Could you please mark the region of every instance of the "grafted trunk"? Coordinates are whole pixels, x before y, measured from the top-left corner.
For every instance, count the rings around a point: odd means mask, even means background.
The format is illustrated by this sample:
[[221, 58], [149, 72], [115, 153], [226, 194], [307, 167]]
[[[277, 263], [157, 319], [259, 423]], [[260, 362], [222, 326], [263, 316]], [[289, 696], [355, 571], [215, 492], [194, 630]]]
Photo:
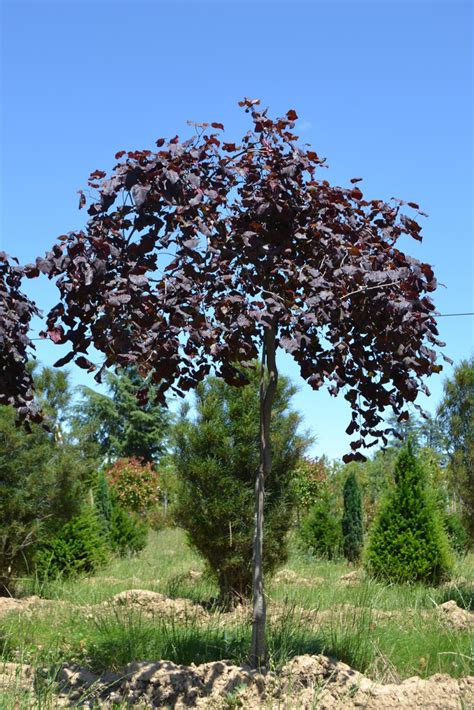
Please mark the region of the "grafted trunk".
[[271, 473], [272, 457], [270, 435], [270, 430], [272, 407], [277, 387], [278, 373], [276, 366], [276, 326], [265, 329], [262, 356], [260, 384], [260, 461], [255, 484], [255, 521], [253, 545], [252, 591], [253, 595], [253, 611], [252, 640], [250, 658], [251, 665], [256, 668], [265, 664], [266, 656], [265, 636], [266, 610], [263, 583], [263, 534], [264, 512], [264, 494], [265, 478]]

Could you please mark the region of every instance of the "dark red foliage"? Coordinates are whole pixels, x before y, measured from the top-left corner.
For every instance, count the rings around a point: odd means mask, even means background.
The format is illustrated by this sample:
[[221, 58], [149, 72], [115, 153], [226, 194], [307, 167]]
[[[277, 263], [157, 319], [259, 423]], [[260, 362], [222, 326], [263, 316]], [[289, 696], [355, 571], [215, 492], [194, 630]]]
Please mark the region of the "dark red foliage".
[[24, 274], [30, 267], [21, 268], [15, 258], [12, 264], [5, 252], [0, 252], [0, 405], [13, 405], [19, 413], [21, 419], [27, 423], [41, 419], [33, 400], [32, 379], [27, 367], [28, 351], [33, 345], [28, 336], [30, 322], [33, 316], [39, 313], [34, 303], [29, 300], [21, 290], [21, 282]]
[[298, 114], [292, 109], [283, 118], [271, 119], [253, 98], [239, 103], [249, 113], [253, 127], [239, 143], [221, 142], [222, 123], [194, 124], [196, 135], [187, 141], [158, 139], [158, 152], [147, 150], [117, 153], [118, 162], [108, 178], [99, 169], [92, 173], [89, 185], [97, 194], [88, 207], [90, 219], [85, 230], [64, 236], [43, 259], [37, 259], [36, 268], [56, 280], [62, 298], [47, 317], [47, 331], [54, 342], [70, 342], [71, 355], [81, 367], [92, 368], [84, 355], [92, 344], [104, 356], [103, 367], [138, 364], [143, 372], [152, 372], [162, 398], [168, 389], [180, 393], [196, 386], [212, 368], [229, 383], [238, 385], [246, 382], [237, 364], [246, 364], [258, 356], [264, 328], [277, 325], [280, 346], [297, 360], [303, 378], [316, 390], [326, 383], [334, 396], [342, 390], [353, 410], [349, 431], [359, 436], [351, 445], [355, 452], [370, 435], [386, 440], [381, 410], [390, 406], [398, 416], [403, 416], [405, 405], [426, 389], [421, 377], [440, 371], [432, 345], [440, 345], [430, 294], [437, 286], [431, 267], [403, 253], [395, 245], [402, 234], [421, 240], [418, 221], [401, 213], [402, 201], [367, 200], [358, 186], [334, 187], [316, 175], [323, 162], [314, 151], [299, 148], [292, 130]]

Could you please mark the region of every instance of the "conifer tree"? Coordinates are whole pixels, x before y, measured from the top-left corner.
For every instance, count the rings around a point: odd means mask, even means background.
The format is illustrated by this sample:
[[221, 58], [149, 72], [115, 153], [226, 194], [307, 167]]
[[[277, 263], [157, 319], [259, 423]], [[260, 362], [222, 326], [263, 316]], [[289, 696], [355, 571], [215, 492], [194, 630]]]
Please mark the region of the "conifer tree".
[[[78, 439], [86, 444], [95, 443], [100, 455], [105, 456], [110, 459], [135, 457], [146, 462], [154, 462], [164, 453], [170, 421], [170, 415], [166, 408], [154, 402], [155, 390], [150, 381], [141, 377], [134, 367], [121, 369], [118, 373], [108, 372], [106, 377], [109, 393], [105, 395], [86, 387], [82, 388], [83, 399], [76, 409], [75, 432]], [[143, 391], [148, 388], [147, 400], [144, 404], [140, 398]]]
[[444, 432], [449, 458], [448, 470], [453, 488], [462, 506], [462, 514], [471, 539], [474, 544], [474, 355], [468, 360], [461, 361], [455, 369], [452, 377], [444, 383], [444, 397], [438, 411], [440, 421]]
[[360, 489], [355, 472], [351, 470], [345, 482], [343, 492], [344, 510], [342, 519], [343, 549], [344, 555], [349, 562], [356, 562], [359, 560], [363, 544], [362, 502]]
[[413, 452], [410, 443], [398, 456], [395, 471], [395, 485], [389, 493], [375, 522], [369, 541], [365, 562], [367, 569], [373, 576], [392, 582], [421, 582], [431, 584], [438, 584], [449, 575], [452, 563], [449, 542], [433, 497], [429, 494], [423, 469]]
[[[240, 388], [231, 387], [218, 378], [209, 377], [196, 388], [196, 419], [192, 421], [183, 414], [175, 429], [175, 462], [179, 483], [175, 515], [178, 522], [186, 530], [190, 543], [204, 558], [219, 587], [222, 602], [229, 604], [250, 597], [252, 586], [253, 485], [259, 458], [259, 372], [249, 373], [250, 385]], [[291, 408], [291, 400], [297, 389], [284, 377], [280, 376], [275, 397], [275, 405], [271, 425], [273, 448], [273, 465], [271, 474], [266, 481], [265, 512], [265, 553], [263, 559], [264, 570], [270, 574], [287, 558], [287, 534], [291, 524], [295, 498], [292, 484], [294, 471], [309, 441], [298, 432], [302, 417]]]
[[299, 532], [302, 547], [318, 559], [336, 560], [340, 554], [342, 545], [341, 522], [334, 505], [333, 499], [327, 485], [322, 485], [317, 499], [306, 516], [302, 520]]

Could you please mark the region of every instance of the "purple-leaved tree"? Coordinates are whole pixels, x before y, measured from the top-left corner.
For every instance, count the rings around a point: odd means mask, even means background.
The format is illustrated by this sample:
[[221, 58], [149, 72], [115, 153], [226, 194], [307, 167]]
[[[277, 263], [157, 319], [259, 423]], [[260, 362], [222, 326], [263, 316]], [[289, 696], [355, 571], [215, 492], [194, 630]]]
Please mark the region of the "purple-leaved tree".
[[[349, 188], [335, 187], [317, 176], [325, 163], [313, 150], [298, 146], [294, 134], [295, 110], [274, 121], [256, 100], [246, 99], [239, 103], [251, 117], [251, 129], [238, 144], [222, 141], [223, 124], [193, 124], [196, 135], [187, 141], [158, 139], [157, 150], [119, 151], [110, 177], [98, 169], [89, 178], [90, 197], [81, 192], [80, 207], [87, 205], [90, 218], [84, 230], [62, 235], [49, 253], [23, 268], [27, 278], [43, 273], [56, 280], [61, 300], [48, 314], [45, 335], [57, 343], [70, 344], [70, 352], [56, 363], [58, 367], [72, 360], [91, 371], [97, 368], [86, 356], [91, 345], [103, 355], [96, 377], [107, 367], [137, 365], [142, 373], [151, 373], [163, 401], [168, 390], [180, 394], [194, 387], [212, 370], [231, 385], [245, 385], [245, 370], [258, 355], [261, 359], [260, 466], [256, 473], [255, 524], [253, 559], [253, 626], [251, 660], [255, 667], [265, 662], [265, 603], [262, 572], [264, 480], [271, 467], [270, 419], [277, 378], [276, 352], [279, 347], [291, 354], [299, 365], [302, 376], [315, 391], [326, 383], [334, 396], [341, 391], [353, 410], [347, 432], [355, 436], [345, 460], [361, 458], [360, 447], [388, 441], [382, 411], [390, 407], [400, 421], [408, 417], [405, 404], [414, 402], [420, 390], [427, 391], [422, 378], [440, 370], [433, 346], [440, 345], [430, 293], [437, 287], [432, 268], [397, 249], [397, 240], [404, 234], [421, 241], [419, 223], [401, 211], [404, 204], [421, 215], [417, 203], [365, 199], [354, 177]], [[2, 395], [19, 404], [30, 396], [21, 365], [25, 358], [26, 336], [22, 330], [0, 359]], [[21, 299], [13, 278], [7, 299]], [[4, 376], [10, 360], [15, 361], [15, 377]], [[34, 307], [25, 301], [24, 325]]]

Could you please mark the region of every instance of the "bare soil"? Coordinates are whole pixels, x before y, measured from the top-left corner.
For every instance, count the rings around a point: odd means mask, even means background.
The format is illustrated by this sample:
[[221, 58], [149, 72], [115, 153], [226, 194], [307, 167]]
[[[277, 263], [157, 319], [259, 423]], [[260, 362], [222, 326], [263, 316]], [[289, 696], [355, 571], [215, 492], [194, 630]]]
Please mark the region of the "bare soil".
[[[194, 666], [181, 666], [167, 661], [130, 663], [119, 673], [108, 673], [98, 676], [77, 666], [64, 665], [58, 674], [59, 690], [56, 707], [84, 707], [110, 709], [124, 702], [130, 707], [183, 710], [187, 708], [223, 710], [227, 708], [307, 710], [348, 710], [364, 708], [368, 710], [411, 710], [416, 707], [425, 710], [459, 710], [474, 707], [474, 676], [456, 680], [446, 675], [435, 675], [425, 680], [415, 677], [398, 684], [381, 684], [373, 681], [342, 663], [321, 655], [313, 656], [305, 655], [294, 658], [278, 673], [253, 671], [247, 666], [235, 666], [226, 660]], [[19, 664], [7, 664], [0, 672], [0, 691], [11, 683], [24, 689], [33, 688], [34, 674], [30, 667]]]

